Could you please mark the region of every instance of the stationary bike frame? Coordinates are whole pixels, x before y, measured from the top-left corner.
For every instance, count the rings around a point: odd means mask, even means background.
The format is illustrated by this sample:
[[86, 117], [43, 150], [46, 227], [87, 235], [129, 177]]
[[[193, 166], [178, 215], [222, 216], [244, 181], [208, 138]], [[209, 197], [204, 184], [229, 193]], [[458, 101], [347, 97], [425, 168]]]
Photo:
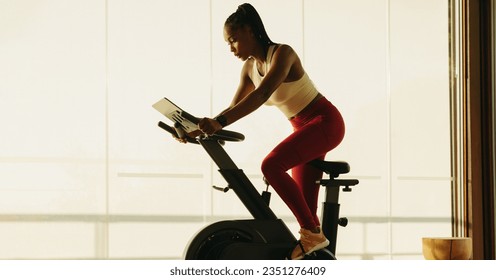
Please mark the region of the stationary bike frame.
[[267, 220], [274, 220], [278, 219], [277, 217], [262, 198], [243, 171], [238, 168], [217, 140], [208, 137], [204, 138], [200, 137], [198, 140], [199, 144], [204, 148], [219, 168], [219, 171], [228, 184], [229, 188], [233, 190], [244, 205], [253, 217], [254, 219]]
[[[326, 188], [325, 193], [325, 199], [323, 203], [321, 219], [323, 233], [330, 242], [327, 248], [335, 256], [337, 239], [338, 225], [341, 226], [346, 227], [348, 223], [348, 219], [345, 217], [339, 217], [339, 212], [340, 208], [339, 199], [340, 188], [343, 187], [343, 192], [352, 192], [351, 186], [355, 186], [360, 182], [356, 179], [337, 179], [340, 174], [349, 173], [350, 168], [347, 162], [330, 162], [315, 160], [309, 163], [314, 165], [320, 169], [325, 173], [329, 175], [329, 179], [322, 179], [316, 182], [318, 183]], [[332, 168], [334, 166], [340, 166], [339, 172]]]
[[[201, 145], [219, 168], [219, 172], [224, 178], [228, 184], [229, 189], [234, 191], [243, 204], [257, 222], [264, 223], [264, 222], [277, 224], [276, 228], [281, 231], [274, 233], [267, 232], [263, 234], [271, 234], [282, 235], [279, 237], [282, 242], [295, 242], [296, 240], [289, 230], [270, 208], [268, 204], [253, 185], [244, 172], [238, 168], [222, 146], [221, 141], [215, 136], [202, 136], [195, 139], [197, 143]], [[326, 249], [332, 254], [332, 258], [335, 258], [337, 234], [337, 229], [338, 225], [346, 226], [347, 221], [346, 218], [339, 218], [339, 195], [340, 187], [344, 186], [344, 191], [351, 191], [350, 186], [358, 184], [358, 180], [354, 179], [344, 180], [340, 179], [336, 179], [340, 174], [349, 172], [349, 168], [348, 164], [344, 162], [328, 162], [320, 161], [320, 163], [329, 164], [324, 166], [317, 161], [316, 167], [322, 169], [325, 173], [329, 174], [329, 179], [322, 179], [317, 182], [326, 187], [326, 198], [323, 204], [322, 215], [322, 228], [326, 237], [331, 242]], [[159, 121], [159, 126], [174, 135], [174, 129]], [[338, 164], [341, 168], [341, 172], [334, 172], [328, 168], [330, 164]]]

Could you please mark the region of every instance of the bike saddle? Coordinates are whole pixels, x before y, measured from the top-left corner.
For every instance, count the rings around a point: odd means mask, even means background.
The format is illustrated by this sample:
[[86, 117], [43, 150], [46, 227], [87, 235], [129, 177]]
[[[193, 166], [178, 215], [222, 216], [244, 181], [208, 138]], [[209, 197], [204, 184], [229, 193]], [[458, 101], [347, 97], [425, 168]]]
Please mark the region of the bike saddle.
[[338, 177], [341, 174], [345, 174], [349, 172], [350, 171], [350, 167], [348, 163], [343, 161], [332, 161], [318, 160], [314, 160], [309, 163], [313, 166], [334, 177]]

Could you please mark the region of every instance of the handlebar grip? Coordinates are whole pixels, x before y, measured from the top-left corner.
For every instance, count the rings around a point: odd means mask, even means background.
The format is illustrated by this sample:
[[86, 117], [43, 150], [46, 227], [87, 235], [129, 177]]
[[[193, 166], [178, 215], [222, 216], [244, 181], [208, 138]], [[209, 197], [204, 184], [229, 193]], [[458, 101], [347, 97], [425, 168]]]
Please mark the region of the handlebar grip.
[[159, 127], [165, 130], [170, 133], [174, 136], [178, 138], [180, 137], [177, 134], [176, 130], [168, 125], [161, 121], [159, 121], [158, 124]]

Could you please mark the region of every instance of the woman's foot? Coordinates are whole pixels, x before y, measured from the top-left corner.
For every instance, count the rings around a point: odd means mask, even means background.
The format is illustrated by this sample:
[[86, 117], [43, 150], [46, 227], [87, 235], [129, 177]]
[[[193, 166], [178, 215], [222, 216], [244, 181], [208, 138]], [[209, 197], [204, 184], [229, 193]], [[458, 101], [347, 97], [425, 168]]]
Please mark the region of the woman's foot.
[[324, 248], [329, 245], [329, 241], [323, 234], [320, 228], [315, 228], [317, 229], [313, 231], [303, 228], [299, 230], [300, 235], [300, 239], [297, 245], [293, 250], [291, 254], [291, 260], [298, 260], [302, 259], [307, 255], [313, 252]]

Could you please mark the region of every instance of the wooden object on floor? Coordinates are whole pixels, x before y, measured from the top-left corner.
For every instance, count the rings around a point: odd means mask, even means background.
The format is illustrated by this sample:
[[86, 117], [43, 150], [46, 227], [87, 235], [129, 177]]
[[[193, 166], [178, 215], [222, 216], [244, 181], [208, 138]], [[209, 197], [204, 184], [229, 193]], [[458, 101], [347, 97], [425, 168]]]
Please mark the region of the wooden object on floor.
[[472, 258], [472, 238], [466, 237], [423, 237], [422, 240], [422, 247], [423, 255], [426, 260], [468, 260]]

